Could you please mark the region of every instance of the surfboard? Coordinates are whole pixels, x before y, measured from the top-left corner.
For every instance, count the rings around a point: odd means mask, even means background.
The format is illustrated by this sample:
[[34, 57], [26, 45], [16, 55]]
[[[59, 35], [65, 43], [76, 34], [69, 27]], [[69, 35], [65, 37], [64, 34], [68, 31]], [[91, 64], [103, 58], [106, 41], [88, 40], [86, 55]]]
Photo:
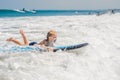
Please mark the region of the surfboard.
[[84, 43], [80, 44], [71, 45], [63, 46], [57, 46], [54, 48], [54, 52], [58, 51], [59, 50], [65, 51], [66, 50], [71, 50], [80, 48], [88, 45], [88, 43]]
[[[8, 48], [10, 47], [1, 47], [0, 49], [0, 53], [11, 52], [27, 52], [36, 51], [45, 52], [47, 51], [43, 48], [39, 46], [40, 47], [36, 46], [11, 46], [13, 47]], [[88, 45], [88, 43], [83, 43], [81, 44], [69, 45], [59, 46], [55, 46], [53, 51], [55, 52], [59, 50], [66, 51], [67, 50], [71, 50], [80, 48]]]
[[41, 51], [42, 52], [46, 50], [41, 47], [29, 46], [19, 46], [5, 47], [6, 46], [0, 48], [0, 53], [8, 53], [21, 52], [28, 52], [37, 51]]

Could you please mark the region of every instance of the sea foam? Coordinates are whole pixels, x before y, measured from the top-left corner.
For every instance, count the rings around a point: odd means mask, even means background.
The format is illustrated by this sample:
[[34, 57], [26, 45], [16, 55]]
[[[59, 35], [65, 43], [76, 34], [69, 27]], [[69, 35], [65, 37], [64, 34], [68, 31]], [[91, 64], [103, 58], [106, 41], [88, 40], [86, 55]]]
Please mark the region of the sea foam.
[[27, 52], [19, 53], [21, 52], [15, 53], [1, 53], [0, 56], [0, 80], [120, 80], [120, 69], [119, 71], [120, 65], [120, 19], [120, 14], [109, 15], [109, 14], [99, 16], [93, 15], [84, 16], [86, 15], [74, 16], [46, 16], [28, 17], [24, 17], [4, 18], [0, 18], [0, 43], [1, 47], [5, 45], [9, 46], [12, 45], [16, 45], [16, 44], [8, 42], [6, 42], [6, 39], [10, 37], [14, 37], [22, 41], [21, 35], [19, 34], [19, 30], [22, 29], [24, 30], [26, 35], [30, 41], [35, 41], [39, 42], [45, 38], [48, 31], [52, 29], [56, 30], [58, 32], [58, 36], [57, 40], [56, 45], [66, 45], [80, 43], [87, 42], [90, 44], [89, 45], [83, 48], [78, 49], [70, 51], [59, 51], [54, 53], [52, 52]]

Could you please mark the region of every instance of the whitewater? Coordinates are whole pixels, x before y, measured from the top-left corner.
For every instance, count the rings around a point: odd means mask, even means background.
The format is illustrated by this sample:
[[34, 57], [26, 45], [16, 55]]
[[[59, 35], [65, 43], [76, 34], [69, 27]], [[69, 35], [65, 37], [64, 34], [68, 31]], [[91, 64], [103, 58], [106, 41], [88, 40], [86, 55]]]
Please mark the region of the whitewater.
[[94, 15], [87, 15], [65, 16], [44, 16], [22, 17], [12, 17], [0, 18], [0, 47], [7, 46], [8, 48], [11, 46], [15, 46], [16, 44], [9, 42], [6, 41], [7, 38], [12, 37], [19, 39], [22, 41], [21, 35], [20, 35], [18, 30], [23, 29], [27, 36], [30, 41], [34, 41], [39, 42], [45, 38], [46, 38], [46, 35], [49, 30], [56, 30], [58, 34], [56, 45], [68, 45], [86, 42], [90, 44], [89, 45], [85, 47], [78, 49], [70, 51], [60, 51], [53, 53], [55, 52], [19, 52], [15, 53], [11, 52], [7, 53], [0, 53], [0, 80], [120, 80], [120, 19], [120, 14], [118, 13], [112, 15], [110, 14], [106, 14], [98, 16]]

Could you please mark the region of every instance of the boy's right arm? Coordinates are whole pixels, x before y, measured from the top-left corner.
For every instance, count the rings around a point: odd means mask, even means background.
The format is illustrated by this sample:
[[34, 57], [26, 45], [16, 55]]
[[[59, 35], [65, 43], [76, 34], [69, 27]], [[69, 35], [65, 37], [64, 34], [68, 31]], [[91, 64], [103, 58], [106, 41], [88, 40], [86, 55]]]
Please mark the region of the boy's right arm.
[[41, 41], [38, 45], [40, 45], [45, 49], [48, 51], [49, 51], [53, 52], [53, 48], [49, 47], [46, 46], [45, 43], [46, 45], [46, 40]]

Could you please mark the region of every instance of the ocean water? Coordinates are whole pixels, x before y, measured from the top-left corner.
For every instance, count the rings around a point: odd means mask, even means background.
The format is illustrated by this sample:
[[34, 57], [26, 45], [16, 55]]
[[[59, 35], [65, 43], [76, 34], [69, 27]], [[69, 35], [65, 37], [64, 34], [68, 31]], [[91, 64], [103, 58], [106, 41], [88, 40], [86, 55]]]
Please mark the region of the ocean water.
[[60, 15], [56, 16], [37, 16], [15, 17], [1, 17], [0, 20], [0, 48], [4, 47], [2, 46], [7, 46], [8, 49], [11, 46], [15, 46], [16, 44], [9, 42], [6, 41], [7, 38], [12, 37], [16, 38], [22, 41], [21, 35], [19, 34], [19, 30], [22, 29], [25, 31], [26, 35], [30, 41], [35, 41], [39, 42], [45, 38], [48, 31], [52, 29], [56, 30], [58, 34], [58, 38], [56, 44], [57, 45], [64, 45], [75, 44], [79, 43], [88, 42], [89, 44], [88, 46], [78, 49], [70, 51], [59, 51], [55, 53], [51, 52], [16, 52], [0, 53], [0, 80], [120, 80], [120, 19], [120, 13], [115, 13], [117, 14], [105, 14], [100, 16], [92, 15], [72, 15], [68, 16], [64, 15], [64, 16]]
[[[110, 10], [31, 10], [23, 9], [25, 10], [15, 9], [12, 10], [8, 9], [0, 9], [0, 17], [15, 17], [30, 16], [64, 16], [79, 15], [89, 15], [98, 14], [102, 14], [112, 11]], [[120, 12], [120, 10], [118, 9], [114, 9], [114, 12]]]

